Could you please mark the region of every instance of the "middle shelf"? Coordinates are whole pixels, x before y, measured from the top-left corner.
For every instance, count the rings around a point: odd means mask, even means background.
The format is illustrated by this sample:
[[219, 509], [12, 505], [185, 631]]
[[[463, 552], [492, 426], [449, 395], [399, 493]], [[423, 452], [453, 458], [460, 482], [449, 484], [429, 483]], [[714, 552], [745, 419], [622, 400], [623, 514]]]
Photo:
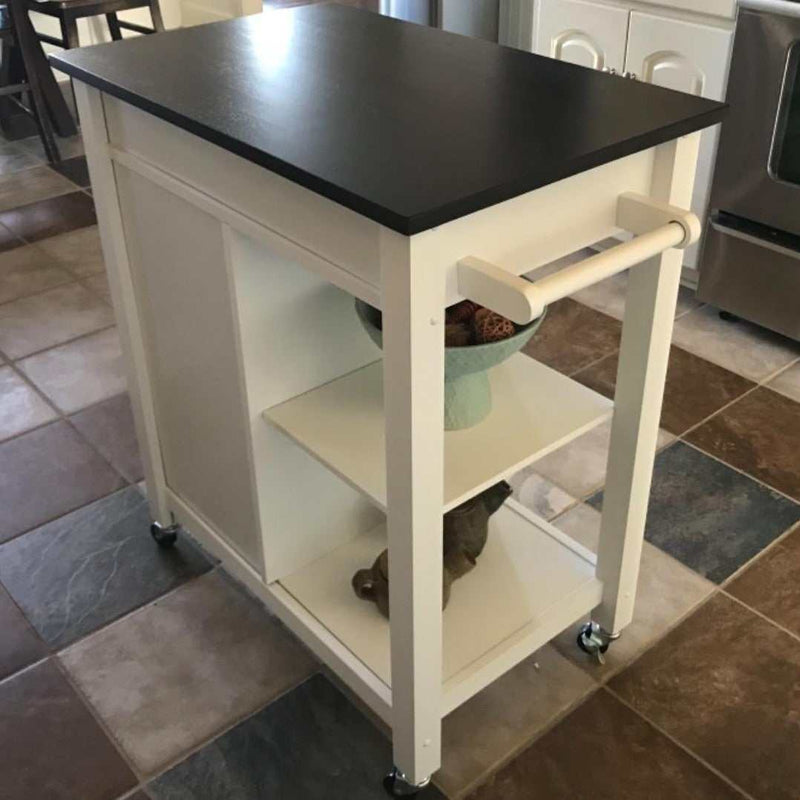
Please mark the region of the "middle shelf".
[[[445, 432], [444, 475], [444, 512], [448, 511], [486, 488], [544, 456], [609, 418], [613, 410], [613, 402], [520, 352], [490, 371], [493, 407], [488, 417], [473, 428]], [[385, 447], [383, 401], [383, 362], [380, 360], [265, 411], [263, 417], [385, 511], [386, 504]]]

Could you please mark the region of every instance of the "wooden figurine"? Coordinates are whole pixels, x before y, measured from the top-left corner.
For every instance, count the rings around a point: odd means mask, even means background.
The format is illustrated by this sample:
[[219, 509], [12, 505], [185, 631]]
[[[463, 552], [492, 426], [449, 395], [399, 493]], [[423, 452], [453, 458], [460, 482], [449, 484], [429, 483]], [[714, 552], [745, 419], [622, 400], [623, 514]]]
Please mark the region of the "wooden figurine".
[[[446, 607], [450, 597], [452, 583], [472, 570], [484, 548], [488, 537], [488, 520], [502, 505], [513, 491], [506, 481], [501, 481], [478, 495], [446, 513], [443, 518], [443, 563], [442, 608]], [[374, 602], [384, 616], [389, 617], [389, 579], [388, 550], [384, 549], [370, 568], [358, 570], [353, 577], [352, 584], [357, 597]]]

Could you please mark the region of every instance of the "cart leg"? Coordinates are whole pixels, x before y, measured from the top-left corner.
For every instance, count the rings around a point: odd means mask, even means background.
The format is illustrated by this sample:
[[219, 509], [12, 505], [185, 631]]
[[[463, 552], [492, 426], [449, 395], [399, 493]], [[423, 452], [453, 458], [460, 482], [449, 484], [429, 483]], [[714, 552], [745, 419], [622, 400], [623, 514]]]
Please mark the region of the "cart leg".
[[151, 517], [168, 530], [174, 523], [166, 498], [166, 485], [156, 422], [155, 405], [147, 357], [145, 337], [140, 322], [133, 278], [128, 256], [120, 207], [114, 180], [113, 167], [108, 151], [108, 136], [100, 91], [76, 81], [74, 87], [96, 208], [103, 252], [126, 370], [127, 381], [146, 484]]
[[387, 514], [389, 550], [393, 750], [396, 771], [389, 778], [391, 792], [400, 797], [421, 788], [440, 765], [442, 653], [442, 550], [444, 375], [444, 272], [419, 255], [419, 242], [384, 229], [381, 249], [384, 347], [384, 400], [386, 432]]
[[[670, 345], [682, 264], [682, 251], [673, 249], [630, 271], [625, 315], [623, 327], [597, 565], [597, 574], [604, 584], [603, 600], [593, 615], [597, 636], [607, 645], [632, 619]], [[659, 146], [656, 151], [651, 195], [656, 199], [687, 209], [691, 201], [699, 140], [699, 133]]]

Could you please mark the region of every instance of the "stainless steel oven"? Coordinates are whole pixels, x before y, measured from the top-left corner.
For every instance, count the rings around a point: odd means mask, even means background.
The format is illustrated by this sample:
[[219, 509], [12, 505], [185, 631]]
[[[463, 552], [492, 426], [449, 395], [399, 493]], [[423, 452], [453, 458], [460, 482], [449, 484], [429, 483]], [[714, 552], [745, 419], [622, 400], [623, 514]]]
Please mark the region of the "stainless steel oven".
[[698, 290], [699, 297], [723, 309], [800, 340], [800, 0], [742, 0], [734, 43], [727, 100], [732, 109], [722, 129], [711, 197], [711, 209], [702, 260]]

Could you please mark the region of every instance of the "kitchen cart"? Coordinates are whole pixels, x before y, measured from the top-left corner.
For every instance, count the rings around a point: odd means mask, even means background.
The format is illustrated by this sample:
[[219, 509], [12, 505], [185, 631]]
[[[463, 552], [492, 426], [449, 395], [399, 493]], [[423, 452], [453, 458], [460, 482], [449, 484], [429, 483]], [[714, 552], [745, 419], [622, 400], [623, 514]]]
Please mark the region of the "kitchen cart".
[[[680, 250], [697, 238], [700, 223], [688, 212], [700, 130], [721, 120], [721, 105], [505, 48], [333, 5], [306, 7], [60, 54], [54, 63], [73, 77], [157, 536], [167, 544], [183, 524], [392, 727], [395, 769], [387, 785], [397, 795], [416, 792], [440, 765], [440, 719], [590, 611], [595, 625], [582, 638], [587, 649], [604, 648], [631, 620], [681, 261]], [[443, 432], [443, 323], [445, 306], [468, 297], [521, 323], [536, 318], [547, 304], [632, 266], [614, 403], [521, 353], [493, 370], [493, 413], [473, 429]], [[492, 517], [489, 542], [476, 569], [454, 586], [450, 604], [442, 614], [442, 514], [614, 415], [598, 557], [512, 500]], [[389, 541], [391, 623], [353, 593], [349, 578], [368, 564]], [[530, 283], [519, 275], [624, 230], [634, 237], [603, 253]], [[353, 311], [353, 297], [383, 309], [383, 354], [369, 341]]]

